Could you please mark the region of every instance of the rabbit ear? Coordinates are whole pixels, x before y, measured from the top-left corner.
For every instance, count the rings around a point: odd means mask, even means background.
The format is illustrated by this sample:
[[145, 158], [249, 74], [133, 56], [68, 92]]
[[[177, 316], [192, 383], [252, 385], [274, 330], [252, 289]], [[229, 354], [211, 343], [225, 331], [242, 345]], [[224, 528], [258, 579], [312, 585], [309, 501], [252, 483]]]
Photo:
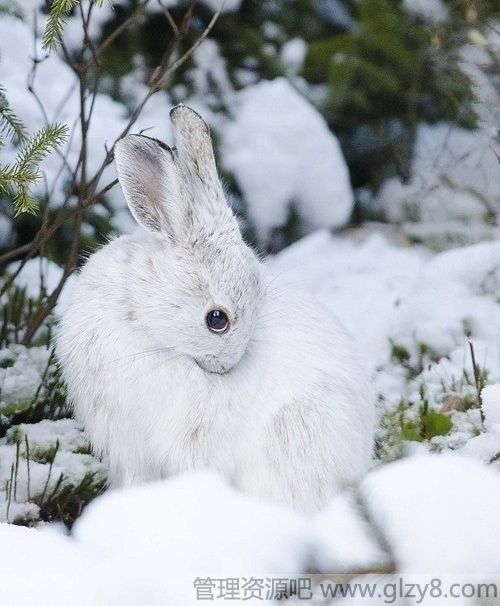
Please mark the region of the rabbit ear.
[[187, 106], [181, 104], [171, 110], [170, 115], [174, 128], [176, 151], [181, 165], [195, 191], [201, 188], [205, 195], [205, 200], [210, 206], [221, 208], [221, 204], [227, 211], [227, 204], [223, 189], [217, 171], [209, 128], [199, 114]]
[[136, 221], [149, 232], [162, 234], [173, 242], [182, 238], [188, 225], [189, 209], [189, 201], [181, 175], [171, 149], [166, 145], [155, 139], [140, 135], [129, 135], [117, 142], [115, 149], [115, 162], [119, 181], [129, 208]]

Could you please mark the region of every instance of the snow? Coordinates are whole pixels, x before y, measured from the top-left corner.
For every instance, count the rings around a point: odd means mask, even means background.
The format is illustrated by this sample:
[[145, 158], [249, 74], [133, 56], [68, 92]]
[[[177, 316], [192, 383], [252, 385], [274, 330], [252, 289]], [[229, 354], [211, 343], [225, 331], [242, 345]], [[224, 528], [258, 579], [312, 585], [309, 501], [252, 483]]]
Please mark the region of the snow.
[[[498, 161], [491, 144], [492, 136], [490, 129], [484, 128], [468, 131], [442, 123], [432, 125], [420, 125], [417, 130], [417, 136], [409, 183], [404, 184], [397, 178], [386, 180], [378, 196], [377, 203], [389, 221], [396, 223], [415, 221], [431, 229], [441, 225], [441, 231], [460, 232], [453, 223], [461, 224], [463, 234], [472, 238], [475, 233], [470, 231], [475, 225], [484, 226], [491, 212], [500, 207], [500, 189], [499, 180], [492, 177], [498, 167]], [[407, 225], [408, 233], [419, 234], [413, 227]]]
[[[78, 522], [71, 537], [52, 532], [22, 529], [0, 524], [0, 580], [21, 604], [42, 606], [61, 603], [94, 604], [197, 604], [193, 582], [198, 577], [270, 576], [285, 573], [289, 576], [304, 570], [309, 552], [308, 523], [306, 519], [290, 511], [258, 502], [237, 493], [215, 474], [208, 471], [200, 471], [128, 490], [110, 492], [95, 501]], [[23, 582], [22, 575], [28, 575], [28, 583]]]
[[293, 512], [255, 501], [235, 492], [216, 473], [200, 471], [125, 491], [113, 491], [96, 500], [87, 510], [75, 528], [75, 541], [85, 549], [113, 560], [113, 569], [120, 569], [124, 575], [133, 577], [139, 561], [143, 581], [176, 604], [188, 602], [193, 593], [193, 581], [195, 577], [262, 576], [286, 572], [293, 574], [301, 571], [306, 564], [308, 539], [306, 521]]
[[447, 6], [443, 2], [442, 0], [403, 0], [402, 5], [403, 9], [409, 14], [420, 17], [434, 24], [441, 24], [447, 21], [449, 14]]
[[368, 234], [359, 241], [345, 236], [332, 236], [328, 231], [319, 231], [288, 247], [270, 260], [269, 265], [273, 275], [280, 275], [290, 289], [307, 289], [317, 300], [330, 307], [362, 345], [363, 352], [372, 370], [388, 359], [390, 345], [388, 339], [401, 302], [412, 297], [420, 271], [431, 256], [424, 248], [391, 246], [381, 234]]
[[[498, 94], [488, 76], [495, 33], [469, 30], [470, 43], [463, 48], [464, 70], [474, 78], [480, 124], [470, 132], [445, 123], [419, 126], [409, 182], [387, 179], [374, 202], [397, 227], [373, 223], [332, 235], [330, 229], [344, 226], [352, 212], [353, 198], [348, 171], [337, 140], [313, 104], [301, 92], [322, 95], [321, 87], [306, 89], [298, 77], [307, 49], [301, 37], [287, 40], [283, 28], [270, 21], [264, 25], [268, 54], [278, 54], [293, 84], [283, 78], [256, 83], [255, 59], [247, 56], [236, 75], [244, 90], [235, 91], [217, 43], [209, 39], [197, 48], [184, 84], [152, 97], [134, 128], [171, 143], [168, 110], [191, 93], [190, 103], [204, 115], [218, 137], [222, 165], [236, 180], [261, 244], [268, 245], [294, 212], [302, 219], [302, 233], [318, 230], [266, 260], [272, 277], [280, 276], [289, 290], [304, 289], [338, 316], [356, 338], [378, 395], [380, 457], [360, 486], [335, 496], [323, 511], [308, 517], [240, 495], [211, 470], [201, 470], [127, 490], [109, 491], [91, 503], [68, 536], [51, 525], [40, 524], [40, 506], [63, 474], [65, 485], [79, 483], [89, 472], [104, 480], [106, 465], [92, 456], [82, 428], [70, 418], [7, 426], [12, 412], [35, 400], [51, 357], [49, 348], [11, 345], [0, 350], [0, 521], [39, 524], [35, 530], [0, 523], [0, 580], [3, 602], [11, 604], [195, 604], [193, 582], [196, 577], [299, 575], [310, 568], [322, 573], [381, 568], [394, 560], [400, 573], [495, 574], [500, 567], [500, 458], [500, 233], [489, 215], [500, 206], [499, 164], [492, 145], [498, 122]], [[12, 104], [33, 132], [46, 122], [34, 97], [26, 94], [26, 78], [34, 56], [45, 56], [33, 35], [32, 9], [42, 2], [24, 2], [27, 21], [0, 19], [0, 53], [10, 61], [0, 61], [0, 76]], [[120, 134], [135, 103], [145, 95], [144, 65], [137, 59], [135, 70], [120, 81], [123, 103], [98, 94], [89, 142], [89, 171], [97, 170], [108, 146]], [[79, 140], [77, 124], [78, 102], [74, 76], [56, 52], [38, 64], [34, 86], [51, 119], [65, 122], [75, 131], [67, 153], [70, 166], [76, 162]], [[50, 261], [29, 259], [14, 283], [33, 298], [57, 285], [63, 270]], [[450, 432], [419, 441], [402, 440], [398, 432], [404, 422], [419, 422], [424, 399], [429, 410], [452, 420]], [[403, 1], [406, 11], [436, 25], [446, 22], [448, 10], [440, 0]], [[122, 232], [134, 226], [118, 187], [109, 193], [114, 225]], [[340, 27], [349, 28], [355, 23], [339, 2], [320, 2], [319, 9]], [[43, 166], [57, 206], [65, 196], [56, 156]], [[477, 397], [468, 333], [486, 384]], [[95, 35], [112, 10], [107, 4], [96, 15], [90, 34]], [[66, 28], [70, 46], [77, 45], [79, 30], [71, 17]], [[55, 311], [57, 318], [75, 281], [70, 278]], [[0, 240], [10, 239], [10, 225], [0, 216]], [[225, 3], [224, 10], [239, 10], [240, 0]], [[2, 148], [6, 162], [14, 156], [15, 148]], [[103, 176], [103, 184], [115, 176], [111, 166]], [[205, 0], [205, 4], [216, 11], [218, 0]], [[15, 261], [6, 271], [13, 274], [19, 266]], [[413, 244], [412, 237], [433, 246]], [[45, 17], [37, 15], [41, 32]], [[373, 203], [364, 190], [365, 205]], [[147, 10], [161, 10], [153, 2]]]
[[[375, 202], [375, 206], [389, 221], [402, 224], [406, 233], [439, 248], [482, 240], [500, 237], [498, 222], [493, 219], [500, 212], [500, 181], [496, 176], [498, 172], [498, 153], [495, 148], [498, 132], [500, 97], [492, 77], [494, 49], [498, 47], [499, 34], [490, 27], [485, 37], [476, 29], [471, 29], [470, 42], [461, 49], [461, 69], [472, 79], [475, 101], [473, 106], [478, 118], [477, 128], [468, 130], [443, 122], [435, 124], [422, 124], [418, 126], [409, 180], [406, 184], [395, 178], [385, 181]], [[442, 5], [432, 0], [406, 2], [406, 10], [418, 11]]]
[[[375, 522], [389, 542], [400, 571], [415, 573], [496, 573], [500, 565], [500, 521], [498, 515], [500, 504], [500, 478], [497, 472], [467, 458], [455, 454], [427, 455], [413, 457], [379, 468], [367, 477], [361, 488], [361, 494]], [[432, 547], [428, 544], [432, 536]]]
[[318, 111], [283, 78], [278, 78], [272, 81], [263, 81], [238, 93], [232, 107], [233, 119], [226, 125], [221, 133], [221, 160], [224, 168], [235, 176], [247, 205], [248, 214], [262, 243], [269, 244], [273, 230], [284, 226], [288, 221], [292, 208], [299, 214], [306, 231], [324, 227], [338, 227], [346, 223], [350, 216], [353, 205], [353, 196], [346, 164], [337, 140]]
[[58, 442], [61, 451], [69, 450], [76, 451], [89, 448], [89, 443], [83, 432], [74, 419], [66, 418], [55, 421], [45, 419], [35, 424], [20, 424], [8, 430], [6, 435], [8, 441], [13, 442], [15, 436], [21, 440], [21, 452], [25, 456], [25, 436], [28, 440], [29, 446], [31, 453], [36, 450], [46, 451], [51, 448]]
[[482, 389], [481, 393], [482, 403], [482, 409], [484, 414], [485, 424], [486, 428], [500, 435], [500, 383], [497, 383], [488, 385]]
[[492, 367], [492, 371], [500, 367], [495, 343], [500, 334], [500, 308], [494, 296], [500, 286], [500, 275], [498, 271], [498, 261], [500, 253], [500, 242], [485, 242], [479, 244], [443, 252], [430, 261], [421, 275], [417, 276], [419, 284], [415, 284], [415, 291], [412, 297], [402, 302], [400, 313], [401, 324], [393, 334], [394, 338], [413, 333], [417, 340], [427, 343], [443, 354], [462, 343], [465, 321], [477, 340], [491, 343], [487, 361], [480, 357], [481, 362]]
[[22, 604], [26, 606], [64, 606], [70, 603], [79, 606], [89, 604], [88, 595], [91, 585], [87, 585], [88, 574], [82, 565], [82, 560], [74, 546], [63, 536], [0, 523], [0, 542], [2, 546], [0, 573], [0, 582], [2, 586], [2, 598], [5, 604]]
[[460, 450], [464, 454], [468, 455], [481, 461], [486, 464], [488, 464], [498, 456], [500, 452], [500, 436], [499, 432], [486, 431], [467, 440]]
[[282, 45], [280, 52], [280, 56], [281, 60], [286, 67], [289, 74], [294, 75], [300, 71], [303, 65], [307, 52], [307, 44], [305, 40], [298, 37], [296, 37], [289, 40]]
[[356, 502], [356, 495], [350, 491], [336, 497], [321, 511], [312, 519], [312, 539], [315, 544], [315, 555], [314, 568], [322, 571], [349, 572], [365, 569], [385, 563], [387, 559], [387, 555], [378, 543], [369, 524], [362, 516], [359, 503]]
[[[188, 73], [188, 78], [192, 85], [196, 91], [196, 96], [190, 102], [196, 109], [197, 105], [205, 119], [209, 121], [213, 126], [220, 123], [219, 121], [214, 124], [214, 120], [223, 120], [223, 116], [217, 117], [209, 110], [211, 103], [220, 104], [220, 100], [230, 102], [233, 91], [227, 71], [225, 59], [221, 56], [219, 46], [214, 40], [206, 39], [195, 51], [193, 55], [195, 66]], [[215, 95], [212, 87], [215, 85], [217, 94]]]
[[500, 256], [500, 242], [487, 242], [443, 252], [435, 255], [424, 247], [395, 245], [380, 234], [360, 230], [355, 239], [349, 236], [333, 236], [325, 231], [320, 231], [288, 247], [268, 262], [273, 274], [280, 275], [290, 288], [304, 288], [309, 290], [315, 298], [330, 306], [363, 346], [371, 367], [375, 368], [388, 359], [389, 338], [404, 344], [416, 339], [428, 343], [444, 354], [457, 347], [464, 348], [464, 321], [468, 320], [474, 336], [491, 346], [485, 358], [481, 354], [480, 361], [490, 366], [492, 372], [498, 369], [496, 343], [500, 333], [500, 308], [495, 298], [500, 286], [498, 263]]
[[35, 395], [48, 362], [50, 353], [45, 347], [35, 347], [29, 348], [19, 345], [14, 345], [9, 348], [0, 349], [0, 357], [4, 367], [0, 369], [0, 383], [1, 387], [0, 398], [0, 412], [16, 403], [32, 399]]
[[[500, 242], [485, 242], [436, 254], [422, 246], [410, 246], [395, 229], [381, 229], [375, 225], [341, 236], [324, 231], [317, 232], [290, 246], [268, 261], [272, 276], [278, 276], [292, 292], [297, 289], [307, 289], [316, 301], [331, 308], [353, 335], [372, 375], [375, 392], [379, 395], [380, 416], [396, 411], [402, 399], [409, 403], [404, 418], [413, 420], [422, 401], [421, 392], [423, 384], [430, 408], [438, 413], [445, 399], [456, 394], [475, 402], [477, 397], [469, 343], [465, 335], [466, 329], [470, 330], [477, 363], [487, 373], [489, 382], [500, 381], [500, 306], [498, 302]], [[406, 454], [416, 449], [456, 450], [487, 463], [500, 452], [500, 439], [489, 426], [483, 427], [477, 406], [464, 412], [452, 411], [453, 429], [448, 435], [434, 437], [425, 444], [405, 442]], [[382, 430], [380, 438], [384, 446], [383, 458], [391, 459], [401, 455], [399, 442], [393, 449], [386, 433]], [[408, 351], [410, 372], [397, 360], [392, 360], [392, 348], [396, 345]], [[421, 356], [418, 352], [422, 346], [435, 353]]]
[[[372, 471], [364, 481], [357, 496], [337, 497], [321, 512], [312, 518], [254, 500], [233, 490], [216, 474], [207, 470], [191, 472], [164, 481], [108, 493], [93, 501], [68, 537], [57, 531], [20, 528], [0, 524], [0, 576], [5, 598], [15, 596], [18, 602], [28, 605], [63, 604], [65, 599], [78, 604], [155, 604], [174, 603], [180, 606], [196, 603], [194, 579], [292, 577], [304, 574], [312, 561], [317, 571], [325, 574], [342, 572], [344, 566], [383, 563], [392, 557], [402, 575], [429, 574], [433, 576], [458, 575], [462, 581], [479, 572], [486, 579], [497, 572], [499, 564], [500, 523], [497, 513], [500, 503], [500, 480], [497, 473], [470, 459], [457, 455], [426, 455], [408, 458]], [[369, 518], [361, 516], [355, 501], [360, 501]], [[379, 544], [381, 540], [388, 545], [389, 552]], [[434, 538], [429, 550], [429, 537]]]
[[[33, 520], [35, 524], [39, 517], [38, 504], [48, 501], [49, 497], [59, 484], [58, 491], [70, 485], [77, 486], [88, 473], [95, 474], [95, 480], [105, 477], [105, 466], [91, 455], [79, 452], [76, 443], [88, 448], [88, 443], [81, 428], [77, 428], [81, 438], [75, 438], [74, 420], [66, 419], [56, 421], [43, 421], [27, 428], [22, 426], [0, 440], [0, 490], [4, 496], [0, 501], [0, 522], [6, 522]], [[24, 435], [28, 438], [30, 460], [27, 462]], [[14, 487], [8, 490], [8, 484], [14, 476]], [[56, 452], [51, 465], [49, 457]], [[19, 456], [16, 446], [19, 442]], [[56, 453], [58, 439], [60, 443]]]
[[221, 10], [222, 13], [229, 12], [234, 12], [239, 10], [242, 0], [203, 0], [203, 3], [208, 7], [214, 12]]
[[[21, 289], [26, 289], [26, 295], [35, 300], [39, 298], [41, 292], [52, 292], [57, 286], [63, 274], [63, 269], [55, 263], [45, 258], [39, 257], [35, 257], [27, 261], [17, 275], [15, 281], [16, 286]], [[57, 303], [55, 310], [58, 315], [64, 313], [69, 301], [70, 294], [75, 282], [75, 276], [70, 276], [66, 282]], [[7, 273], [13, 275], [19, 268], [21, 262], [17, 262], [10, 263], [7, 269]]]

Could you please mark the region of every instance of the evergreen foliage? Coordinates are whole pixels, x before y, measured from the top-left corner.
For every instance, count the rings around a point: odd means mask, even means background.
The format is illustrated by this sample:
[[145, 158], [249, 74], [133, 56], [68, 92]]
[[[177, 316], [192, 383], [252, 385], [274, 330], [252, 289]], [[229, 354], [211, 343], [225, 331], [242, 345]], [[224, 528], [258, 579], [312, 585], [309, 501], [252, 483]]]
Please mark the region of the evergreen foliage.
[[[65, 23], [72, 11], [78, 4], [80, 0], [52, 0], [46, 28], [43, 36], [42, 45], [45, 50], [50, 51], [54, 49], [58, 43]], [[101, 6], [104, 0], [91, 0], [96, 6]]]
[[2, 115], [2, 124], [5, 130], [11, 133], [11, 138], [16, 137], [23, 143], [13, 164], [0, 165], [0, 191], [12, 198], [16, 214], [24, 212], [35, 213], [38, 207], [37, 201], [30, 195], [30, 187], [36, 183], [41, 177], [39, 165], [46, 156], [65, 141], [69, 130], [66, 125], [58, 124], [46, 126], [27, 139], [24, 134], [24, 127], [19, 119], [10, 110]]
[[5, 88], [0, 85], [0, 137], [6, 136], [14, 143], [19, 143], [24, 140], [26, 135], [24, 126], [22, 122], [11, 107], [8, 101]]

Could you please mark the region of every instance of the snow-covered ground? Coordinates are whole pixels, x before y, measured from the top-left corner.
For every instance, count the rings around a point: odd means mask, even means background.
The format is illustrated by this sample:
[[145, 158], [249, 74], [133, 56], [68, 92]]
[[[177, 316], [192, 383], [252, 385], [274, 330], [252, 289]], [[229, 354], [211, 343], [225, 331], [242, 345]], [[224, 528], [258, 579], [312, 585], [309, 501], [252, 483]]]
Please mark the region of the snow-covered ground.
[[[0, 524], [2, 596], [6, 604], [41, 605], [75, 604], [96, 605], [133, 605], [197, 604], [201, 595], [223, 604], [232, 590], [233, 599], [271, 603], [278, 579], [289, 589], [291, 580], [303, 579], [296, 603], [303, 603], [314, 591], [319, 604], [328, 574], [352, 571], [371, 573], [364, 581], [378, 582], [381, 590], [398, 581], [421, 583], [422, 590], [437, 578], [445, 591], [452, 581], [463, 586], [498, 581], [500, 526], [497, 513], [500, 502], [500, 480], [497, 472], [468, 458], [455, 455], [418, 455], [380, 468], [368, 475], [357, 494], [336, 497], [321, 513], [307, 519], [285, 509], [261, 503], [234, 492], [221, 478], [210, 472], [193, 472], [164, 481], [124, 491], [115, 491], [95, 500], [76, 524], [72, 536], [65, 536], [53, 529], [29, 529]], [[434, 593], [417, 603], [437, 603]], [[317, 571], [309, 585], [304, 582], [310, 569]], [[390, 603], [408, 603], [401, 594]], [[475, 604], [474, 598], [457, 603]]]
[[[1, 584], [24, 604], [58, 604], [77, 594], [82, 604], [187, 604], [196, 602], [195, 579], [242, 577], [298, 576], [311, 569], [322, 573], [364, 570], [438, 574], [460, 573], [462, 582], [473, 572], [488, 580], [500, 564], [500, 477], [498, 473], [500, 443], [500, 242], [488, 242], [435, 254], [423, 246], [411, 245], [393, 229], [373, 224], [339, 235], [319, 230], [268, 260], [271, 272], [281, 276], [291, 290], [306, 289], [339, 316], [355, 336], [371, 371], [381, 419], [379, 457], [359, 490], [336, 496], [325, 510], [309, 519], [250, 499], [233, 491], [215, 474], [199, 471], [149, 486], [99, 496], [76, 523], [69, 538], [42, 526], [37, 531], [0, 525], [2, 549], [9, 563], [0, 567]], [[5, 521], [9, 504], [9, 518], [36, 519], [41, 492], [51, 493], [61, 472], [75, 486], [87, 472], [104, 473], [104, 466], [90, 455], [83, 434], [70, 418], [19, 426], [0, 441], [0, 484], [7, 485], [18, 456], [16, 494], [1, 503], [0, 514]], [[32, 397], [47, 362], [48, 349], [14, 347], [1, 353], [4, 360], [11, 356], [12, 364], [1, 370], [2, 408], [14, 405], [18, 376], [28, 377], [22, 397]], [[476, 358], [487, 384], [482, 393], [484, 422], [479, 409], [466, 330], [470, 332]], [[434, 432], [425, 425], [424, 412], [449, 419], [451, 425]], [[29, 499], [25, 434], [31, 451]], [[21, 564], [31, 583], [23, 586], [18, 568]], [[59, 443], [54, 459], [46, 455]]]
[[[92, 455], [86, 436], [67, 411], [50, 343], [41, 342], [29, 348], [16, 344], [0, 349], [0, 423], [9, 428], [0, 440], [0, 603], [9, 604], [162, 605], [199, 603], [198, 596], [227, 599], [228, 579], [238, 579], [238, 600], [272, 602], [274, 581], [282, 577], [298, 580], [311, 570], [317, 573], [310, 588], [316, 592], [315, 603], [325, 603], [318, 585], [328, 573], [363, 572], [388, 584], [402, 580], [429, 583], [437, 577], [444, 582], [499, 582], [500, 532], [500, 239], [491, 215], [500, 202], [497, 158], [490, 146], [499, 100], [480, 68], [491, 60], [476, 44], [464, 48], [464, 65], [476, 80], [481, 124], [470, 132], [442, 123], [419, 126], [409, 182], [389, 179], [373, 202], [395, 226], [370, 223], [335, 234], [324, 228], [342, 227], [349, 218], [354, 198], [338, 141], [294, 78], [305, 51], [303, 39], [290, 40], [280, 51], [291, 78], [255, 83], [243, 68], [238, 72], [245, 89], [234, 91], [216, 43], [209, 39], [197, 49], [188, 75], [196, 91], [188, 101], [203, 114], [218, 137], [221, 164], [237, 183], [256, 236], [267, 245], [275, 229], [285, 226], [291, 209], [302, 219], [302, 233], [320, 228], [266, 261], [270, 269], [292, 292], [305, 289], [338, 316], [355, 337], [371, 376], [379, 420], [377, 450], [372, 469], [359, 488], [335, 496], [324, 510], [308, 517], [241, 496], [210, 470], [201, 470], [146, 486], [98, 495], [79, 518], [82, 507], [105, 487], [106, 464]], [[41, 57], [40, 42], [33, 39], [32, 16], [40, 0], [23, 2], [27, 20], [0, 19], [0, 53], [11, 61], [0, 61], [0, 77], [14, 106], [32, 132], [46, 123], [36, 98], [25, 91], [33, 56]], [[75, 163], [79, 153], [78, 102], [74, 76], [56, 53], [39, 63], [33, 85], [40, 101], [52, 111], [48, 118], [68, 122], [74, 132], [68, 143], [67, 168], [50, 161], [42, 166], [55, 206], [62, 202], [65, 171]], [[96, 171], [106, 149], [122, 131], [132, 104], [146, 93], [141, 64], [121, 81], [122, 102], [102, 93], [96, 99], [89, 154], [89, 172]], [[33, 257], [19, 273], [14, 284], [32, 299], [57, 285], [62, 269], [53, 263]], [[147, 134], [169, 141], [168, 111], [181, 90], [154, 95], [133, 130], [154, 127]], [[406, 9], [440, 25], [449, 13], [440, 1], [403, 2]], [[133, 225], [118, 187], [109, 193], [113, 227], [125, 232]], [[372, 603], [438, 603], [432, 593], [424, 601], [374, 596]], [[75, 278], [67, 282], [49, 326], [63, 310]], [[71, 18], [67, 26], [68, 46], [76, 45], [80, 27]], [[112, 9], [105, 5], [90, 34], [95, 34]], [[210, 87], [215, 85], [226, 112], [216, 110]], [[75, 523], [69, 535], [63, 525], [46, 523], [54, 518]], [[10, 236], [10, 223], [2, 221], [0, 235], [6, 242]], [[13, 158], [14, 148], [1, 148], [6, 162]], [[478, 602], [467, 598], [450, 600], [454, 604]], [[28, 423], [15, 418], [33, 411]], [[102, 184], [115, 177], [110, 166]], [[224, 9], [233, 11], [240, 2], [232, 1]], [[33, 525], [37, 528], [23, 528], [4, 522]]]

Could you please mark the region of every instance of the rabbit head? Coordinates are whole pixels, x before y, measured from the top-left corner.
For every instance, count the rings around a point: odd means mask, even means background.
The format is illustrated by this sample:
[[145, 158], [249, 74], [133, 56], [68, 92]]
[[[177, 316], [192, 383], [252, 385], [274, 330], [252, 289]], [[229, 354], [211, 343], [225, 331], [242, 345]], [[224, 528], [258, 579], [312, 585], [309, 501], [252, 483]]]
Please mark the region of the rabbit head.
[[260, 309], [262, 294], [259, 261], [243, 241], [236, 219], [228, 205], [217, 171], [208, 127], [199, 115], [188, 107], [180, 105], [171, 111], [175, 142], [174, 149], [146, 136], [130, 135], [120, 140], [115, 147], [115, 160], [119, 181], [132, 215], [149, 235], [139, 241], [138, 257], [142, 258], [139, 292], [135, 292], [134, 318], [137, 328], [148, 337], [152, 347], [164, 348], [191, 358], [205, 371], [222, 374], [232, 369], [248, 350]]

